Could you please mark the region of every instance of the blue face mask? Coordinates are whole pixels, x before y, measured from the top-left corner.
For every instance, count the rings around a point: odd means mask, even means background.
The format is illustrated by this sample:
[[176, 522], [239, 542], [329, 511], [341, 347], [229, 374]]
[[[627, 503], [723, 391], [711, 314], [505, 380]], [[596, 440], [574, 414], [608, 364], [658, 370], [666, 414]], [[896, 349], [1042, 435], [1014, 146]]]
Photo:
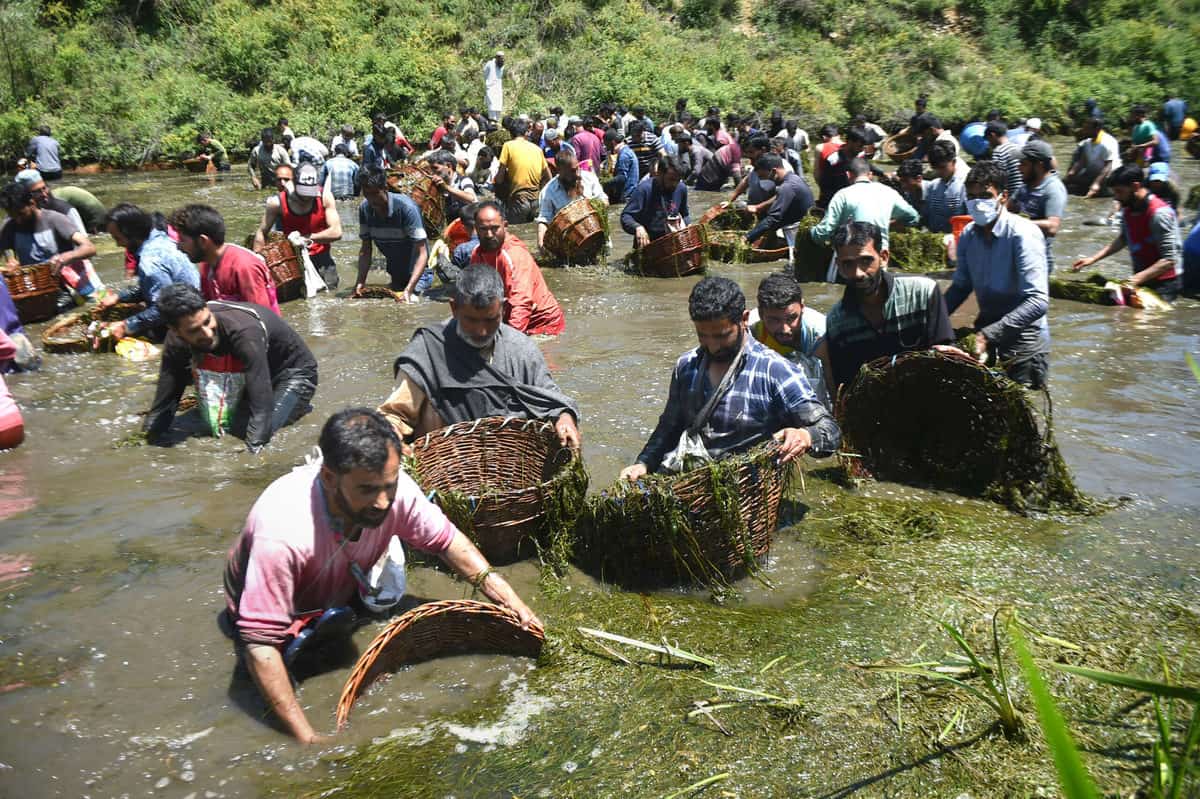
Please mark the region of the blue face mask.
[[970, 199], [967, 202], [967, 209], [973, 220], [977, 224], [981, 226], [986, 226], [991, 224], [995, 220], [999, 213], [999, 206], [996, 198], [986, 197], [988, 198]]

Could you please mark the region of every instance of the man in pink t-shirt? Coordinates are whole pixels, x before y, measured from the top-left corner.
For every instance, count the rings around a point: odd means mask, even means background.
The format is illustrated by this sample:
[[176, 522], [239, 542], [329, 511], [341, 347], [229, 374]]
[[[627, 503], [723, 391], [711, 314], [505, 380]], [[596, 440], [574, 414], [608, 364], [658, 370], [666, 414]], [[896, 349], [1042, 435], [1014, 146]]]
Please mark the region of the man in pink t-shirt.
[[177, 246], [200, 268], [201, 292], [206, 300], [249, 302], [267, 307], [279, 314], [276, 288], [265, 262], [261, 256], [243, 247], [225, 241], [225, 224], [222, 216], [215, 208], [201, 204], [191, 204], [173, 212], [169, 221], [178, 233]]
[[322, 611], [347, 605], [359, 592], [361, 579], [388, 549], [393, 535], [409, 546], [438, 555], [449, 567], [472, 582], [487, 598], [515, 612], [525, 627], [541, 623], [502, 576], [493, 570], [474, 544], [429, 500], [400, 466], [401, 443], [387, 419], [367, 408], [350, 408], [329, 418], [319, 437], [323, 461], [300, 467], [273, 482], [256, 501], [237, 540], [230, 551], [224, 577], [228, 613], [246, 664], [263, 697], [293, 736], [305, 743], [321, 742], [296, 699], [282, 651], [309, 618], [320, 616]]

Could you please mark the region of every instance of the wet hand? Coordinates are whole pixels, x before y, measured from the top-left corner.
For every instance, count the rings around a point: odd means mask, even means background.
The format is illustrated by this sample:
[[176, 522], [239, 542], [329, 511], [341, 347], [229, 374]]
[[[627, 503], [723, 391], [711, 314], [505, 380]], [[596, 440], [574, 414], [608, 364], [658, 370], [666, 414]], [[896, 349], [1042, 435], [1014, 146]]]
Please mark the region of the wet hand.
[[986, 363], [987, 357], [987, 353], [988, 341], [983, 333], [980, 331], [975, 333], [974, 348], [974, 354], [980, 363]]
[[645, 464], [639, 463], [627, 467], [620, 472], [620, 479], [633, 482], [642, 478], [647, 474], [647, 468]]
[[306, 739], [300, 742], [306, 745], [313, 745], [320, 746], [330, 743], [334, 740], [333, 736], [323, 735], [313, 732]]
[[636, 231], [635, 236], [635, 242], [638, 249], [643, 248], [650, 243], [650, 239], [648, 233], [645, 228], [639, 226]]
[[1093, 258], [1089, 256], [1076, 260], [1071, 267], [1072, 271], [1077, 272], [1086, 267], [1089, 266], [1095, 262]]
[[779, 454], [779, 463], [785, 464], [801, 456], [812, 447], [812, 436], [807, 430], [799, 428], [785, 428], [774, 434], [773, 439], [780, 443]]
[[118, 301], [118, 295], [110, 291], [106, 291], [103, 297], [102, 296], [98, 302], [99, 308], [104, 309], [113, 307]]
[[109, 335], [118, 340], [122, 339], [128, 335], [126, 324], [124, 321], [120, 321], [113, 324], [108, 327]]
[[361, 283], [357, 283], [354, 289], [352, 296], [357, 297], [361, 297], [365, 288], [365, 284]]
[[573, 417], [568, 413], [563, 413], [556, 422], [555, 427], [555, 431], [558, 436], [560, 443], [573, 450], [578, 451], [580, 447], [580, 436]]

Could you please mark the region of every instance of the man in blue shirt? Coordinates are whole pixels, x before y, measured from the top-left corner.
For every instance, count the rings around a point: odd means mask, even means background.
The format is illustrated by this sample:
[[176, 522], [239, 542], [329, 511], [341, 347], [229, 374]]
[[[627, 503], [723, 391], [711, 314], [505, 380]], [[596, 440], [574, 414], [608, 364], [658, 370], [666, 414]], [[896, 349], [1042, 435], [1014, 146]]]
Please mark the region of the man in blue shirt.
[[117, 293], [110, 292], [99, 302], [100, 308], [108, 308], [119, 302], [127, 303], [142, 302], [147, 304], [146, 309], [108, 327], [109, 334], [118, 340], [127, 336], [143, 336], [159, 341], [166, 335], [166, 324], [162, 321], [157, 302], [160, 292], [169, 285], [181, 282], [199, 290], [200, 279], [196, 268], [186, 254], [182, 252], [164, 231], [155, 229], [152, 216], [138, 207], [129, 203], [120, 203], [108, 212], [106, 223], [107, 230], [117, 244], [137, 255], [136, 284]]
[[840, 431], [833, 417], [820, 403], [801, 369], [748, 334], [745, 297], [738, 285], [728, 278], [706, 277], [695, 285], [689, 299], [689, 313], [701, 345], [678, 358], [672, 375], [668, 399], [656, 427], [634, 464], [620, 472], [623, 479], [637, 480], [649, 472], [659, 471], [676, 459], [666, 457], [679, 443], [684, 432], [698, 438], [709, 458], [716, 459], [743, 452], [773, 437], [780, 445], [780, 461], [786, 463], [808, 452], [820, 458], [833, 454], [840, 442]]
[[641, 249], [651, 242], [689, 223], [688, 191], [682, 180], [682, 167], [677, 156], [660, 156], [657, 162], [655, 174], [643, 178], [627, 201], [621, 215], [622, 229], [635, 236], [635, 248]]
[[976, 163], [967, 176], [968, 210], [973, 219], [960, 236], [957, 249], [957, 267], [946, 297], [947, 311], [952, 314], [973, 291], [978, 302], [979, 314], [975, 321], [977, 356], [993, 355], [1013, 380], [1034, 389], [1044, 387], [1048, 372], [1049, 331], [1048, 326], [1048, 276], [1044, 239], [1034, 223], [1005, 209], [1009, 197], [1005, 187], [1007, 177], [1002, 167], [992, 160]]
[[358, 181], [360, 169], [358, 165], [350, 159], [346, 143], [340, 143], [334, 149], [334, 156], [323, 164], [322, 184], [328, 179], [329, 188], [336, 200], [342, 200], [352, 198], [359, 193]]
[[1020, 166], [1024, 184], [1009, 203], [1009, 210], [1027, 216], [1041, 231], [1045, 240], [1048, 273], [1054, 272], [1053, 241], [1060, 228], [1067, 201], [1067, 189], [1053, 167], [1054, 156], [1051, 146], [1043, 140], [1032, 140], [1022, 148]]
[[1164, 102], [1162, 116], [1166, 133], [1168, 138], [1174, 140], [1178, 139], [1183, 123], [1186, 119], [1188, 106], [1186, 101], [1181, 98], [1173, 97]]
[[384, 256], [392, 290], [403, 293], [397, 301], [411, 302], [432, 283], [432, 273], [427, 274], [425, 269], [428, 257], [426, 246], [427, 236], [419, 209], [409, 197], [388, 191], [386, 171], [371, 170], [363, 184], [363, 200], [359, 208], [360, 238], [361, 242], [355, 291], [355, 296], [362, 295], [372, 258], [372, 245], [376, 245]]
[[62, 168], [59, 143], [51, 135], [51, 130], [49, 126], [43, 125], [38, 128], [38, 135], [31, 138], [27, 146], [26, 155], [35, 163], [38, 170], [46, 181], [60, 180], [62, 176]]
[[638, 160], [632, 150], [624, 141], [622, 134], [614, 128], [610, 128], [604, 135], [604, 143], [606, 148], [615, 158], [612, 178], [604, 184], [611, 203], [627, 202], [638, 184], [640, 179]]

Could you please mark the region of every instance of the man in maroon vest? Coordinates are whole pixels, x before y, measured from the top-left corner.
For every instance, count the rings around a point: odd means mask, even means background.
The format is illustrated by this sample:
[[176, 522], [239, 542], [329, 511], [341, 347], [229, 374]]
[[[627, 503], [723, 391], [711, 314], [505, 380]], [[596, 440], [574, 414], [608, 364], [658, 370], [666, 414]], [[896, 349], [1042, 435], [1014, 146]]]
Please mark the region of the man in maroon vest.
[[289, 165], [280, 165], [276, 171], [276, 180], [282, 191], [267, 199], [263, 218], [255, 234], [255, 250], [265, 245], [268, 233], [278, 225], [285, 235], [298, 232], [307, 244], [309, 257], [330, 291], [337, 289], [339, 279], [329, 246], [342, 237], [342, 228], [334, 197], [330, 189], [321, 185], [316, 167], [308, 162], [294, 169]]
[[1147, 190], [1141, 168], [1131, 164], [1120, 167], [1109, 180], [1114, 198], [1121, 204], [1121, 232], [1110, 244], [1096, 254], [1077, 260], [1071, 268], [1076, 272], [1127, 247], [1130, 251], [1133, 275], [1127, 282], [1132, 288], [1145, 287], [1153, 290], [1166, 301], [1173, 301], [1182, 290], [1182, 249], [1176, 214], [1169, 204]]

